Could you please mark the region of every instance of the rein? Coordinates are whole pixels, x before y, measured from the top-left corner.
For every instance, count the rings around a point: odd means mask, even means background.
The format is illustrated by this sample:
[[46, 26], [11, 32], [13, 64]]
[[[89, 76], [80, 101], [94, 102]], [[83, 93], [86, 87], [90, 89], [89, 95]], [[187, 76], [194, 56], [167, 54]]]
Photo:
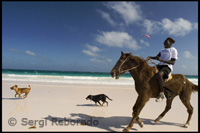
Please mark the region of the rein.
[[125, 72], [136, 68], [140, 66], [138, 65], [129, 69], [127, 69], [123, 71], [120, 72]]
[[[131, 68], [121, 71], [122, 73], [136, 68], [140, 66], [141, 65], [136, 65], [138, 66], [135, 66]], [[124, 63], [128, 60], [129, 56], [126, 57], [126, 58], [121, 64], [118, 69], [118, 70], [120, 73], [120, 69]]]
[[153, 59], [150, 59], [151, 62], [150, 63], [154, 64], [155, 66], [158, 65], [151, 60]]
[[[135, 69], [141, 65], [136, 65], [138, 66], [135, 66], [131, 68], [121, 71], [122, 73], [127, 71]], [[127, 57], [126, 58], [119, 67], [118, 70], [120, 73], [120, 69], [125, 62], [127, 61], [129, 56]], [[150, 60], [151, 62], [150, 63], [154, 64], [156, 67], [156, 63], [153, 62], [151, 58]]]

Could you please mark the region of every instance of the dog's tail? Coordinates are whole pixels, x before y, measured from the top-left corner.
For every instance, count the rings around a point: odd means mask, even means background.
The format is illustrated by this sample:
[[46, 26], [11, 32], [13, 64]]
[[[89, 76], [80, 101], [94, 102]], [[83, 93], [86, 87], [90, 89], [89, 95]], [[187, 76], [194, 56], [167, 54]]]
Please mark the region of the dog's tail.
[[112, 99], [111, 99], [107, 96], [106, 96], [108, 99], [112, 101]]
[[31, 91], [31, 86], [29, 84], [29, 88]]

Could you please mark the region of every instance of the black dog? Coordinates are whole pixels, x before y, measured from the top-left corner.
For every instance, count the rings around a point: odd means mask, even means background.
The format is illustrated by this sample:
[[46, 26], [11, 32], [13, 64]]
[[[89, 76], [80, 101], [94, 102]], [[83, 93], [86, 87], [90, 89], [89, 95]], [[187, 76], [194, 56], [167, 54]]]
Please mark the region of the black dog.
[[[105, 102], [106, 102], [108, 107], [108, 102], [106, 101], [106, 97], [107, 98], [112, 101], [112, 99], [111, 99], [107, 96], [104, 94], [100, 94], [98, 95], [88, 95], [86, 99], [87, 100], [91, 100], [95, 102], [95, 105], [97, 105], [97, 101], [102, 107]], [[100, 99], [103, 103], [101, 105], [100, 101]]]

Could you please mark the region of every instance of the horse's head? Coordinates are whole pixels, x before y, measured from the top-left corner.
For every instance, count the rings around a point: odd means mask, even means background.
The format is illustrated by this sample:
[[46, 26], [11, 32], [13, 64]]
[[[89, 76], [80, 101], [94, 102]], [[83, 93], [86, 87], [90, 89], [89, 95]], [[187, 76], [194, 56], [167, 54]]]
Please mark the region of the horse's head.
[[119, 59], [111, 71], [110, 74], [112, 77], [112, 78], [115, 77], [117, 79], [123, 74], [130, 69], [134, 69], [132, 68], [137, 67], [137, 62], [129, 61], [130, 59], [133, 60], [133, 57], [131, 53], [128, 53], [124, 54], [121, 50], [121, 55]]

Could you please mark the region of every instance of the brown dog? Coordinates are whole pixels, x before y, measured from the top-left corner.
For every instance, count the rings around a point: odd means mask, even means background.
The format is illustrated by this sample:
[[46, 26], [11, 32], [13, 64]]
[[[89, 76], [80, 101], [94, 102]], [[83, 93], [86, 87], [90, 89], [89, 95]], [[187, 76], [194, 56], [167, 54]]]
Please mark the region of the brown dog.
[[31, 89], [31, 87], [29, 84], [29, 88], [19, 88], [17, 87], [19, 86], [15, 85], [13, 86], [9, 89], [14, 90], [16, 91], [15, 98], [18, 94], [21, 99], [21, 94], [25, 93], [24, 98], [26, 98], [29, 93]]

